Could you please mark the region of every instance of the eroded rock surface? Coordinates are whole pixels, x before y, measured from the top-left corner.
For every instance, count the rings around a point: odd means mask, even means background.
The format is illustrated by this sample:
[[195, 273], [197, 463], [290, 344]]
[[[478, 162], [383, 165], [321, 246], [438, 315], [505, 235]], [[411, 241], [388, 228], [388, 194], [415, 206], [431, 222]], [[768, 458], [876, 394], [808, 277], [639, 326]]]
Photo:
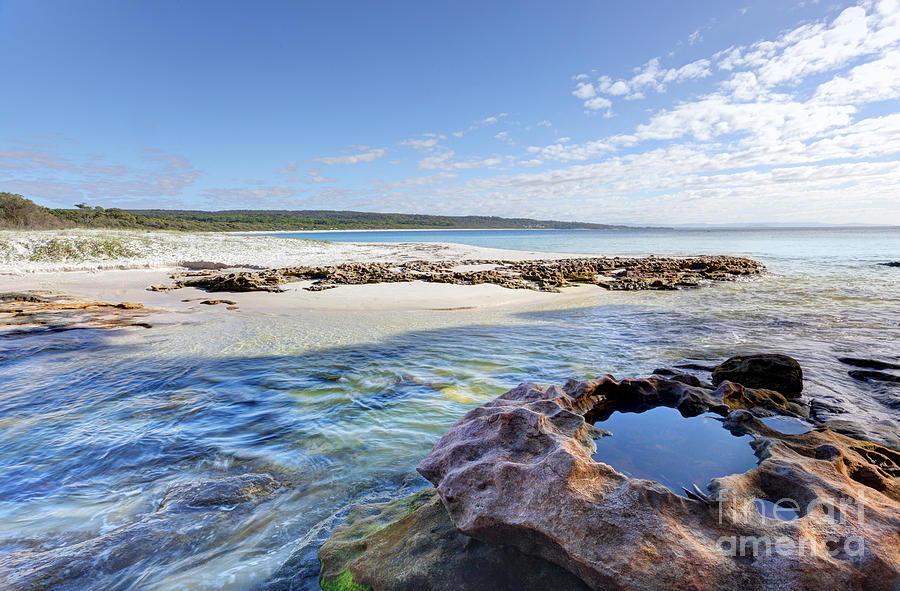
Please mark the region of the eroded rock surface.
[[49, 291], [33, 291], [0, 293], [0, 336], [10, 336], [37, 331], [52, 332], [84, 328], [112, 328], [128, 326], [150, 327], [149, 323], [143, 319], [153, 312], [138, 303], [122, 302], [116, 303], [94, 301]]
[[668, 290], [698, 286], [702, 281], [727, 280], [748, 275], [758, 275], [764, 271], [763, 265], [750, 259], [726, 256], [700, 256], [676, 258], [641, 257], [637, 258], [613, 257], [518, 261], [486, 260], [442, 261], [438, 262], [412, 261], [397, 263], [349, 263], [325, 267], [295, 267], [266, 270], [222, 273], [208, 270], [175, 274], [171, 285], [153, 286], [154, 291], [188, 287], [196, 287], [211, 291], [281, 291], [284, 283], [292, 281], [314, 281], [308, 290], [317, 291], [344, 285], [356, 285], [373, 283], [421, 281], [456, 284], [494, 284], [513, 289], [527, 289], [556, 292], [560, 288], [579, 283], [595, 284], [610, 290]]
[[352, 511], [343, 525], [339, 526], [318, 552], [321, 564], [320, 583], [323, 590], [418, 591], [512, 591], [536, 590], [587, 591], [587, 586], [582, 581], [560, 566], [523, 553], [513, 547], [486, 543], [460, 533], [453, 525], [435, 489], [429, 488], [397, 501], [359, 506]]
[[[585, 382], [570, 381], [562, 389], [526, 383], [467, 413], [441, 438], [417, 469], [436, 487], [454, 525], [465, 534], [492, 544], [509, 545], [564, 567], [594, 589], [660, 590], [679, 589], [840, 589], [893, 590], [900, 581], [900, 454], [873, 443], [851, 439], [821, 427], [807, 433], [789, 436], [769, 428], [746, 410], [730, 411], [723, 395], [736, 389], [726, 381], [713, 390], [659, 377], [618, 380], [606, 376]], [[688, 416], [711, 411], [725, 416], [728, 430], [752, 435], [759, 466], [745, 473], [715, 479], [693, 499], [677, 495], [656, 482], [630, 478], [594, 460], [596, 428], [591, 424], [615, 410], [631, 410], [661, 405], [675, 407]], [[790, 521], [763, 517], [754, 504], [755, 499], [796, 501], [800, 516]], [[788, 400], [769, 395], [777, 408]]]

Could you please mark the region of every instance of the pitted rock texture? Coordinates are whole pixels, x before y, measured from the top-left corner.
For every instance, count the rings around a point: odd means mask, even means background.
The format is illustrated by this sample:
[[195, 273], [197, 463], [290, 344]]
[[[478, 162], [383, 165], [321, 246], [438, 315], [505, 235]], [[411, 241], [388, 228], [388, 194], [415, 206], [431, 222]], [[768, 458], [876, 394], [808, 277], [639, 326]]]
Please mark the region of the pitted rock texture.
[[[763, 265], [750, 259], [727, 256], [698, 256], [675, 258], [640, 257], [636, 258], [576, 258], [552, 260], [508, 261], [503, 260], [419, 261], [396, 263], [348, 263], [325, 267], [294, 267], [256, 271], [221, 272], [205, 270], [174, 274], [172, 285], [152, 286], [152, 290], [166, 290], [184, 287], [196, 287], [211, 291], [282, 291], [284, 283], [292, 281], [314, 281], [308, 290], [319, 291], [343, 285], [357, 285], [374, 283], [422, 281], [463, 285], [493, 284], [512, 289], [526, 289], [555, 292], [560, 288], [580, 283], [593, 284], [612, 290], [671, 290], [687, 287], [697, 287], [704, 281], [732, 280], [741, 276], [761, 274], [765, 269]], [[480, 269], [466, 269], [474, 265]]]
[[[563, 389], [526, 383], [469, 412], [451, 427], [417, 468], [435, 486], [454, 524], [461, 532], [489, 543], [508, 545], [565, 567], [593, 589], [628, 590], [715, 589], [719, 590], [830, 589], [894, 590], [900, 578], [900, 454], [876, 444], [847, 438], [822, 427], [801, 435], [784, 435], [767, 427], [746, 410], [730, 411], [724, 425], [734, 432], [751, 434], [759, 465], [748, 472], [715, 479], [708, 485], [711, 499], [681, 497], [652, 481], [629, 478], [591, 456], [595, 451], [593, 422], [617, 410], [637, 410], [661, 405], [679, 408], [684, 416], [708, 412], [729, 413], [721, 397], [733, 384], [723, 383], [716, 391], [658, 377], [617, 381], [609, 376], [584, 382], [569, 381]], [[791, 522], [765, 518], [753, 507], [756, 497], [769, 500], [794, 499], [801, 507], [801, 516]], [[857, 555], [854, 542], [863, 549]]]

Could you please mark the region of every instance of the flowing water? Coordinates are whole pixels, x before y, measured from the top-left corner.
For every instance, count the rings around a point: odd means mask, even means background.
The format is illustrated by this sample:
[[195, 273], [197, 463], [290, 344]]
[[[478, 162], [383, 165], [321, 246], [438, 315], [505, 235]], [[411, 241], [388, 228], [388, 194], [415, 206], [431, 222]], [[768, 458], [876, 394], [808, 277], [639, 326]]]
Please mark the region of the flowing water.
[[854, 381], [837, 358], [845, 356], [897, 361], [900, 354], [900, 269], [877, 265], [900, 257], [900, 230], [644, 231], [482, 231], [341, 233], [317, 238], [375, 241], [449, 241], [505, 248], [605, 254], [734, 254], [755, 257], [770, 268], [767, 277], [675, 292], [597, 293], [578, 306], [546, 304], [512, 312], [494, 309], [431, 312], [246, 314], [182, 315], [147, 330], [75, 331], [0, 339], [0, 555], [59, 547], [109, 532], [150, 516], [172, 484], [263, 471], [288, 484], [249, 514], [237, 514], [187, 547], [149, 553], [117, 573], [73, 581], [72, 589], [253, 589], [266, 580], [293, 552], [294, 589], [316, 589], [316, 548], [353, 503], [400, 496], [425, 485], [414, 467], [440, 435], [466, 411], [523, 381], [560, 384], [570, 377], [642, 375], [686, 360], [708, 365], [740, 352], [783, 352], [797, 357], [805, 370], [807, 394], [895, 434], [900, 423], [900, 389], [890, 383]]

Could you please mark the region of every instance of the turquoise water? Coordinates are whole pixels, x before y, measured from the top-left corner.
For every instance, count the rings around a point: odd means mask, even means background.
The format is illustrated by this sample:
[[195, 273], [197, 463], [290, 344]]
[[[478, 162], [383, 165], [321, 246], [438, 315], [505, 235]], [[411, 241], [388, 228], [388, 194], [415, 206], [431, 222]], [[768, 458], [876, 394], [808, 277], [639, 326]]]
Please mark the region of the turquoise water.
[[799, 358], [807, 379], [807, 394], [846, 413], [824, 414], [825, 419], [853, 416], [896, 428], [900, 421], [900, 394], [894, 385], [853, 381], [837, 357], [900, 358], [900, 270], [876, 264], [900, 258], [900, 230], [768, 230], [692, 232], [659, 231], [379, 232], [333, 236], [364, 240], [438, 240], [520, 249], [611, 254], [742, 254], [761, 259], [772, 272], [764, 278], [676, 292], [599, 294], [578, 307], [545, 304], [514, 312], [498, 310], [334, 314], [318, 312], [247, 315], [214, 312], [156, 324], [152, 330], [78, 331], [0, 339], [0, 557], [29, 549], [52, 549], [112, 531], [151, 515], [171, 484], [248, 472], [268, 472], [288, 484], [273, 498], [184, 549], [147, 554], [120, 571], [71, 582], [71, 589], [255, 589], [296, 549], [294, 589], [317, 589], [315, 549], [353, 503], [399, 496], [425, 484], [414, 468], [441, 434], [466, 411], [525, 380], [560, 384], [570, 377], [642, 375], [687, 360], [708, 364], [740, 352], [779, 351]]

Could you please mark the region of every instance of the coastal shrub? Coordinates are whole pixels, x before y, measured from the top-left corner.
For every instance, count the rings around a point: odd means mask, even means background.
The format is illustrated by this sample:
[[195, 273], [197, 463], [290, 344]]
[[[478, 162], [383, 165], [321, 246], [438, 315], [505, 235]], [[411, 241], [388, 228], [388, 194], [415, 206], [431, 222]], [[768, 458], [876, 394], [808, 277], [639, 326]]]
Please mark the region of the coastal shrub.
[[62, 221], [50, 213], [48, 209], [40, 206], [20, 195], [6, 192], [0, 192], [0, 228], [13, 229], [52, 229], [64, 226]]
[[95, 259], [129, 258], [139, 256], [139, 252], [119, 238], [113, 237], [74, 237], [70, 238], [54, 237], [40, 244], [34, 248], [29, 260], [35, 262], [81, 261]]

